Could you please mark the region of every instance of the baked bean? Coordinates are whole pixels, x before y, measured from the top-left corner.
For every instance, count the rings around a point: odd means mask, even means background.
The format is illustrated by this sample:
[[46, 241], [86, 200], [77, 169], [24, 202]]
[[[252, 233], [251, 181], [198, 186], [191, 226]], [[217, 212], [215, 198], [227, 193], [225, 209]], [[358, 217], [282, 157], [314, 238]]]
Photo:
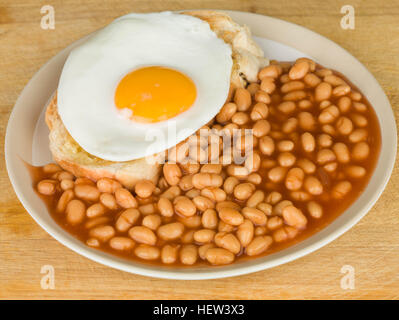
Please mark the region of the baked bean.
[[346, 168], [345, 171], [348, 176], [352, 178], [361, 178], [365, 176], [366, 174], [366, 169], [360, 166], [350, 166]]
[[352, 187], [351, 183], [348, 181], [340, 181], [342, 182], [338, 182], [335, 186], [333, 186], [331, 193], [332, 197], [336, 199], [341, 199], [345, 196], [351, 191]]
[[261, 190], [256, 190], [248, 199], [246, 203], [247, 207], [254, 208], [260, 203], [264, 200], [265, 196], [264, 192]]
[[298, 115], [298, 121], [299, 125], [303, 130], [308, 131], [312, 131], [315, 129], [316, 123], [316, 122], [312, 114], [308, 112], [300, 112]]
[[155, 189], [155, 186], [153, 182], [149, 180], [140, 180], [142, 181], [138, 181], [135, 187], [135, 192], [139, 197], [143, 198], [147, 198], [151, 196]]
[[234, 254], [227, 250], [222, 248], [209, 248], [205, 253], [206, 260], [210, 262], [211, 264], [216, 265], [223, 265], [232, 263], [234, 260]]
[[179, 222], [171, 222], [173, 223], [165, 224], [160, 226], [157, 231], [157, 235], [162, 239], [166, 241], [174, 240], [180, 238], [183, 233], [185, 228], [183, 224]]
[[134, 251], [135, 255], [140, 258], [146, 260], [155, 260], [159, 258], [160, 254], [160, 249], [157, 247], [152, 246], [145, 244], [141, 244], [137, 246]]
[[224, 190], [227, 194], [232, 194], [234, 190], [235, 186], [239, 184], [239, 180], [235, 177], [228, 177], [224, 182], [223, 186]]
[[307, 96], [305, 92], [306, 91], [300, 90], [295, 90], [297, 91], [292, 91], [288, 93], [283, 96], [283, 100], [288, 101], [296, 101], [301, 100], [306, 98]]
[[198, 250], [196, 246], [191, 244], [187, 244], [182, 246], [179, 253], [181, 263], [187, 265], [192, 265], [197, 261], [198, 257]]
[[69, 190], [74, 188], [74, 182], [73, 180], [65, 179], [61, 181], [60, 184], [61, 189], [65, 191], [65, 190]]
[[87, 245], [91, 247], [99, 247], [100, 245], [100, 241], [99, 243], [98, 239], [93, 238], [89, 238], [86, 242]]
[[57, 203], [56, 212], [60, 213], [65, 212], [67, 205], [74, 197], [74, 192], [71, 190], [67, 190], [63, 192]]
[[367, 159], [369, 155], [370, 151], [370, 149], [369, 145], [365, 142], [360, 142], [356, 144], [353, 146], [351, 154], [353, 160], [357, 161], [361, 161]]
[[281, 152], [288, 152], [293, 150], [294, 148], [294, 142], [290, 140], [282, 140], [277, 143], [277, 149]]
[[367, 118], [359, 114], [352, 114], [351, 117], [352, 120], [355, 125], [355, 126], [360, 127], [366, 127], [368, 125], [368, 121]]
[[236, 233], [238, 239], [243, 247], [245, 247], [252, 241], [254, 234], [254, 226], [250, 219], [245, 219], [243, 223], [239, 226]]
[[181, 196], [174, 204], [174, 208], [175, 212], [186, 217], [194, 216], [197, 210], [197, 209], [193, 201], [188, 198], [184, 196]]
[[328, 100], [323, 100], [325, 101], [321, 101], [319, 105], [319, 108], [322, 110], [330, 106], [331, 106], [331, 102]]
[[133, 240], [129, 238], [125, 237], [113, 237], [109, 242], [110, 247], [116, 250], [120, 251], [124, 251], [131, 250], [134, 246], [135, 244]]
[[217, 174], [203, 173], [198, 173], [193, 176], [192, 181], [194, 187], [198, 189], [202, 189], [206, 187], [219, 187], [223, 184], [223, 180], [221, 176]]
[[222, 165], [220, 164], [205, 164], [201, 167], [200, 172], [203, 173], [209, 173], [220, 174], [222, 170]]
[[282, 112], [282, 113], [289, 114], [295, 111], [296, 107], [296, 106], [295, 102], [291, 101], [284, 101], [277, 106], [278, 110]]
[[253, 82], [249, 84], [246, 89], [250, 92], [251, 96], [253, 96], [256, 92], [260, 90], [260, 86], [259, 83]]
[[213, 229], [217, 228], [218, 222], [217, 212], [213, 209], [209, 209], [205, 210], [201, 217], [202, 226], [207, 229]]
[[104, 216], [100, 216], [100, 217], [91, 218], [87, 219], [87, 220], [84, 226], [85, 226], [86, 229], [91, 229], [98, 226], [102, 226], [108, 224], [109, 224], [110, 220], [109, 217]]
[[105, 206], [107, 208], [111, 210], [116, 210], [118, 207], [118, 205], [114, 196], [114, 195], [107, 193], [102, 193], [99, 199], [101, 204]]
[[[298, 120], [295, 118], [290, 118], [284, 123], [283, 123], [282, 127], [282, 131], [287, 134], [292, 132], [296, 129], [298, 124]], [[305, 117], [307, 117], [306, 115]]]
[[118, 181], [108, 178], [102, 178], [97, 181], [97, 187], [100, 192], [105, 193], [114, 193], [117, 189], [122, 188], [122, 186]]
[[306, 61], [298, 61], [300, 62], [296, 62], [291, 68], [288, 74], [290, 79], [293, 80], [301, 79], [305, 77], [309, 70], [309, 63]]
[[292, 205], [294, 204], [290, 201], [288, 200], [284, 200], [282, 201], [281, 201], [274, 206], [272, 211], [274, 215], [281, 216], [282, 216], [282, 210], [287, 206]]
[[323, 211], [322, 206], [316, 202], [314, 201], [309, 201], [307, 205], [307, 209], [310, 215], [314, 218], [318, 219], [322, 217]]
[[342, 85], [346, 85], [346, 82], [338, 76], [334, 75], [331, 74], [324, 77], [324, 81], [331, 84], [332, 86], [336, 87]]
[[283, 85], [282, 85], [281, 89], [280, 89], [282, 93], [288, 93], [288, 92], [301, 90], [305, 88], [305, 84], [303, 82], [299, 81], [292, 81], [288, 82]]
[[195, 196], [192, 201], [195, 205], [197, 209], [203, 212], [207, 210], [207, 209], [211, 209], [215, 208], [215, 204], [212, 200], [207, 197], [203, 196]]
[[214, 230], [206, 229], [203, 229], [196, 231], [193, 236], [195, 241], [199, 243], [208, 243], [212, 241], [216, 233]]
[[53, 163], [49, 163], [49, 164], [44, 165], [42, 169], [45, 174], [53, 174], [57, 172], [59, 172], [63, 170], [58, 164]]
[[123, 211], [117, 219], [115, 225], [116, 229], [120, 232], [125, 232], [127, 231], [136, 223], [140, 216], [140, 212], [137, 209], [131, 208]]
[[73, 199], [68, 202], [66, 206], [66, 216], [68, 223], [72, 225], [76, 225], [82, 223], [84, 219], [86, 210], [85, 205], [82, 201], [77, 199]]
[[39, 182], [37, 186], [37, 189], [41, 194], [49, 196], [55, 194], [57, 182], [53, 180], [47, 179]]
[[336, 160], [336, 156], [333, 151], [332, 151], [329, 149], [322, 149], [318, 151], [317, 156], [317, 162], [320, 164], [324, 164], [328, 162], [332, 162], [332, 161]]
[[96, 203], [87, 208], [86, 212], [86, 216], [89, 218], [97, 217], [105, 214], [106, 212], [106, 208], [100, 203]]
[[363, 103], [355, 101], [353, 102], [353, 106], [356, 111], [363, 112], [367, 111], [367, 106]]
[[240, 111], [241, 112], [236, 112], [232, 117], [231, 121], [235, 124], [239, 125], [240, 126], [244, 125], [249, 122], [250, 119], [248, 114]]
[[319, 70], [318, 69], [315, 73], [320, 77], [324, 77], [323, 78], [329, 75], [332, 75], [333, 74], [331, 70], [329, 69], [324, 68]]
[[254, 235], [257, 236], [265, 235], [270, 231], [266, 228], [268, 227], [263, 226], [259, 226], [254, 229]]
[[301, 141], [303, 149], [306, 152], [313, 152], [315, 148], [315, 140], [314, 136], [310, 133], [308, 132], [306, 132], [301, 135]]
[[152, 230], [144, 226], [135, 226], [130, 229], [128, 233], [131, 238], [136, 242], [151, 245], [155, 245], [157, 240], [156, 236]]
[[216, 120], [220, 123], [225, 123], [231, 120], [232, 116], [236, 113], [237, 109], [237, 105], [235, 103], [229, 102], [225, 104], [219, 112], [216, 117]]
[[[74, 178], [73, 174], [69, 172], [65, 171], [59, 171], [61, 172], [57, 172], [52, 176], [55, 178], [59, 180], [59, 181], [66, 180], [73, 180]], [[92, 183], [91, 179], [90, 182]]]
[[[129, 208], [137, 208], [138, 206], [138, 202], [130, 192], [130, 191], [124, 188], [120, 188], [115, 191], [115, 197], [117, 204], [121, 207], [126, 209]], [[76, 192], [76, 187], [75, 190]]]
[[235, 229], [235, 227], [220, 220], [218, 224], [218, 231], [221, 232], [233, 232]]
[[350, 98], [346, 96], [342, 96], [338, 101], [338, 106], [340, 110], [341, 113], [345, 113], [349, 111], [351, 107], [352, 102]]
[[303, 79], [306, 84], [311, 87], [315, 87], [319, 84], [321, 83], [321, 79], [316, 75], [312, 73], [309, 73], [305, 75], [304, 79]]
[[334, 105], [330, 105], [321, 112], [318, 118], [319, 122], [323, 124], [331, 123], [335, 121], [338, 117], [340, 113], [339, 108]]
[[315, 91], [315, 100], [318, 101], [328, 100], [330, 98], [332, 91], [332, 85], [326, 82], [322, 82], [316, 86]]
[[282, 211], [282, 215], [285, 223], [290, 226], [300, 229], [304, 228], [305, 227], [307, 223], [307, 219], [306, 218], [303, 214], [301, 210], [292, 205], [288, 206], [286, 206]]
[[201, 195], [206, 197], [214, 201], [218, 202], [226, 200], [226, 193], [223, 189], [211, 187], [212, 188], [205, 188], [201, 190]]
[[318, 145], [322, 148], [326, 148], [330, 147], [333, 143], [332, 137], [330, 135], [323, 133], [324, 134], [320, 134], [317, 138], [317, 141]]
[[272, 216], [274, 217], [270, 217], [267, 222], [267, 228], [271, 230], [274, 230], [280, 228], [283, 224], [283, 219], [278, 216]]
[[274, 152], [275, 148], [275, 146], [274, 142], [272, 138], [268, 136], [263, 136], [259, 141], [259, 149], [263, 155], [270, 155]]
[[295, 167], [297, 168], [291, 168], [288, 172], [285, 179], [285, 187], [289, 190], [297, 190], [301, 188], [303, 183], [304, 175], [305, 177], [304, 171], [300, 168]]
[[266, 120], [261, 119], [261, 120], [256, 121], [252, 129], [253, 135], [256, 137], [260, 138], [266, 135], [270, 132], [270, 125], [268, 121]]
[[286, 174], [287, 170], [285, 167], [275, 167], [268, 172], [268, 177], [271, 181], [276, 183], [281, 182], [284, 178]]
[[257, 209], [261, 210], [262, 211], [267, 215], [265, 216], [270, 216], [272, 212], [272, 208], [271, 204], [264, 202], [262, 202], [257, 205]]
[[192, 175], [184, 175], [180, 180], [178, 186], [179, 186], [181, 190], [186, 191], [191, 190], [193, 188], [192, 181]]
[[102, 242], [106, 242], [111, 239], [115, 235], [115, 231], [113, 227], [108, 225], [104, 226], [99, 226], [94, 228], [89, 231], [89, 235], [92, 237], [97, 239]]
[[180, 163], [180, 166], [186, 174], [194, 174], [198, 172], [199, 172], [201, 165], [197, 163], [188, 162], [186, 163]]
[[216, 210], [218, 211], [223, 208], [232, 208], [236, 210], [240, 210], [241, 208], [241, 206], [235, 202], [231, 201], [223, 201], [216, 204]]
[[161, 261], [165, 264], [171, 264], [176, 262], [177, 260], [179, 246], [166, 244], [168, 245], [163, 246], [162, 250], [161, 251]]
[[349, 118], [345, 117], [341, 117], [337, 120], [336, 125], [336, 127], [338, 132], [343, 135], [348, 135], [352, 132], [353, 128], [353, 124], [351, 120]]
[[279, 154], [278, 159], [277, 159], [281, 167], [290, 167], [294, 165], [296, 160], [296, 158], [292, 153], [288, 152], [284, 152]]
[[260, 102], [265, 104], [269, 104], [271, 102], [271, 98], [270, 98], [269, 94], [263, 91], [260, 90], [256, 92], [254, 98], [256, 102]]
[[155, 214], [151, 214], [146, 216], [145, 216], [142, 221], [142, 225], [152, 230], [157, 230], [159, 226], [160, 226], [162, 221], [160, 216]]
[[337, 133], [335, 129], [332, 125], [328, 124], [322, 126], [322, 131], [327, 134], [333, 136], [335, 136]]
[[234, 189], [234, 195], [236, 199], [241, 200], [247, 200], [253, 193], [255, 189], [255, 187], [253, 184], [249, 183], [240, 183], [242, 184], [238, 184]]
[[249, 91], [243, 88], [237, 88], [235, 93], [234, 100], [235, 103], [237, 107], [238, 111], [247, 111], [251, 104], [251, 95]]
[[195, 216], [185, 217], [178, 217], [177, 220], [182, 223], [188, 228], [197, 228], [201, 226], [201, 217], [198, 215], [193, 215]]
[[260, 210], [255, 208], [245, 207], [242, 210], [242, 214], [243, 214], [245, 218], [249, 219], [253, 224], [258, 226], [262, 226], [266, 225], [267, 219], [266, 215]]
[[274, 79], [269, 77], [264, 77], [266, 78], [263, 78], [260, 85], [260, 89], [265, 92], [269, 94], [271, 94], [275, 91], [276, 87], [275, 82], [274, 84]]
[[338, 165], [337, 162], [331, 162], [323, 166], [324, 170], [328, 172], [334, 172], [337, 168]]
[[308, 159], [304, 158], [300, 159], [299, 158], [296, 164], [307, 174], [311, 174], [315, 172], [316, 171], [316, 167], [314, 163]]
[[161, 197], [166, 198], [170, 200], [171, 200], [180, 195], [181, 193], [181, 189], [177, 186], [170, 186], [166, 191], [161, 194]]
[[158, 201], [157, 206], [159, 211], [162, 216], [167, 217], [172, 217], [174, 213], [173, 205], [172, 204], [170, 200], [166, 198], [160, 198]]
[[266, 119], [269, 113], [269, 111], [267, 105], [261, 102], [257, 102], [252, 109], [251, 114], [250, 112], [250, 117], [252, 121], [258, 121], [256, 120]]
[[[96, 185], [93, 181], [89, 179], [84, 177], [79, 177], [81, 178], [78, 178], [74, 181], [75, 185], [89, 185], [94, 186]], [[73, 179], [73, 175], [69, 175], [71, 181]], [[68, 180], [70, 179], [65, 179]]]
[[343, 96], [349, 93], [351, 90], [350, 86], [346, 85], [339, 85], [333, 89], [332, 94], [335, 96]]
[[262, 68], [258, 74], [258, 78], [261, 80], [266, 77], [277, 78], [282, 72], [282, 70], [280, 66], [276, 65], [270, 65], [266, 67]]
[[269, 248], [273, 241], [273, 239], [269, 236], [257, 236], [252, 240], [250, 244], [246, 247], [245, 252], [248, 256], [253, 256], [258, 255], [264, 252]]
[[278, 192], [274, 191], [273, 190], [266, 198], [266, 202], [271, 204], [273, 205], [280, 201], [282, 197], [282, 194]]
[[311, 101], [307, 99], [303, 99], [298, 102], [298, 107], [301, 109], [308, 109], [312, 107], [313, 105]]
[[350, 160], [350, 155], [348, 147], [343, 143], [339, 142], [335, 144], [334, 143], [333, 150], [336, 156], [338, 162], [343, 163], [348, 163]]
[[76, 185], [74, 189], [75, 195], [79, 198], [88, 201], [98, 201], [99, 199], [100, 194], [99, 190], [95, 187], [90, 185]]
[[349, 136], [349, 141], [353, 143], [357, 143], [363, 141], [365, 141], [367, 138], [368, 134], [367, 130], [363, 129], [355, 129]]
[[219, 247], [226, 249], [235, 254], [238, 254], [241, 250], [241, 243], [232, 233], [220, 232], [215, 235], [214, 240], [215, 244]]
[[181, 170], [177, 164], [171, 163], [165, 163], [163, 166], [163, 173], [166, 180], [169, 185], [174, 186], [178, 184], [181, 178], [182, 174]]
[[226, 207], [218, 209], [219, 218], [224, 222], [228, 224], [233, 226], [237, 226], [243, 223], [244, 219], [243, 215], [237, 210], [233, 208]]
[[194, 189], [192, 189], [188, 191], [185, 194], [185, 196], [191, 199], [193, 199], [198, 196], [200, 195], [200, 190]]
[[304, 182], [304, 187], [306, 191], [313, 195], [318, 195], [322, 194], [323, 190], [323, 186], [320, 181], [320, 180], [313, 176], [307, 176]]

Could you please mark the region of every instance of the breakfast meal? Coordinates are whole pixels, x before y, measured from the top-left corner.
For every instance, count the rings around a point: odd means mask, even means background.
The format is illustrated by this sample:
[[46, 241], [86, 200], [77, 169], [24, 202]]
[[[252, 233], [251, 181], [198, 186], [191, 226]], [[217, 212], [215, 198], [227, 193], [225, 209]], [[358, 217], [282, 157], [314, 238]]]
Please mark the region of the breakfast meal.
[[53, 219], [63, 228], [89, 246], [127, 259], [176, 267], [204, 265], [217, 266], [266, 255], [291, 246], [321, 230], [353, 204], [367, 186], [378, 160], [381, 143], [380, 127], [376, 114], [364, 95], [342, 74], [322, 66], [307, 57], [292, 62], [269, 60], [252, 38], [249, 29], [234, 22], [227, 14], [211, 11], [190, 11], [179, 13], [130, 14], [117, 19], [72, 50], [64, 66], [58, 87], [46, 109], [46, 122], [49, 129], [50, 147], [55, 162], [36, 168], [33, 183], [39, 195], [45, 202]]

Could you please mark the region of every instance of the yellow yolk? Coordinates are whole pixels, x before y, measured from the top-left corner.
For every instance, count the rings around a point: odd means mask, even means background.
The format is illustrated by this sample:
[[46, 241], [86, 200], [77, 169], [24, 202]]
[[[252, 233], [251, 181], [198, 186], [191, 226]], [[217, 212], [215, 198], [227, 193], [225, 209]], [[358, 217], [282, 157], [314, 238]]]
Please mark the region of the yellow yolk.
[[184, 74], [178, 71], [164, 67], [154, 66], [137, 69], [126, 75], [120, 82], [117, 87], [115, 94], [115, 103], [118, 109], [122, 109], [126, 108], [132, 110], [132, 120], [143, 122], [157, 122], [169, 119], [174, 117], [190, 108], [194, 102], [197, 94], [194, 82]]

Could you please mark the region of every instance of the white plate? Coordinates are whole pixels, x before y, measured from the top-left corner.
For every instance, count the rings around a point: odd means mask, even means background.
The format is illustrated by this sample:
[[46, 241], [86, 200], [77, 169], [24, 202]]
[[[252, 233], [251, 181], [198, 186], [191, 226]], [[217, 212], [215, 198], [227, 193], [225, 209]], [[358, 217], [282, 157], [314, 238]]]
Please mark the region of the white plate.
[[24, 89], [17, 101], [10, 117], [7, 129], [5, 145], [6, 164], [10, 179], [17, 195], [24, 207], [41, 227], [61, 243], [80, 254], [105, 265], [125, 271], [148, 276], [172, 279], [208, 279], [235, 276], [266, 269], [297, 259], [324, 246], [348, 230], [366, 214], [377, 200], [387, 184], [395, 162], [397, 141], [396, 127], [390, 104], [382, 89], [369, 71], [354, 57], [335, 43], [303, 27], [270, 17], [250, 13], [229, 11], [228, 13], [239, 23], [248, 25], [269, 58], [280, 60], [293, 60], [301, 56], [308, 56], [324, 66], [334, 69], [342, 73], [363, 92], [374, 107], [380, 123], [382, 140], [381, 152], [376, 169], [366, 189], [353, 205], [323, 230], [300, 243], [276, 253], [263, 257], [222, 267], [214, 267], [172, 268], [148, 265], [122, 259], [88, 247], [58, 226], [51, 217], [42, 201], [34, 192], [30, 183], [31, 179], [23, 161], [36, 165], [44, 164], [51, 160], [48, 144], [48, 130], [44, 123], [43, 114], [45, 105], [57, 87], [58, 80], [65, 60], [71, 49], [82, 40], [76, 42], [59, 53], [38, 71]]

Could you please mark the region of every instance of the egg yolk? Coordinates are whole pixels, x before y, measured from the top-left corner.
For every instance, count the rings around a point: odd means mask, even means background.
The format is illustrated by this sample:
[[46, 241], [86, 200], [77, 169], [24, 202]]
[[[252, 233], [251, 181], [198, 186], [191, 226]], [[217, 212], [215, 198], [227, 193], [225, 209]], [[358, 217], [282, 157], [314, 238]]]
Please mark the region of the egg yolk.
[[115, 96], [115, 104], [118, 109], [130, 109], [132, 113], [131, 119], [140, 122], [157, 122], [166, 120], [174, 117], [190, 108], [193, 104], [196, 98], [197, 94], [195, 85], [193, 81], [181, 72], [169, 68], [157, 66], [145, 67], [133, 71], [125, 76], [119, 83], [116, 89]]

